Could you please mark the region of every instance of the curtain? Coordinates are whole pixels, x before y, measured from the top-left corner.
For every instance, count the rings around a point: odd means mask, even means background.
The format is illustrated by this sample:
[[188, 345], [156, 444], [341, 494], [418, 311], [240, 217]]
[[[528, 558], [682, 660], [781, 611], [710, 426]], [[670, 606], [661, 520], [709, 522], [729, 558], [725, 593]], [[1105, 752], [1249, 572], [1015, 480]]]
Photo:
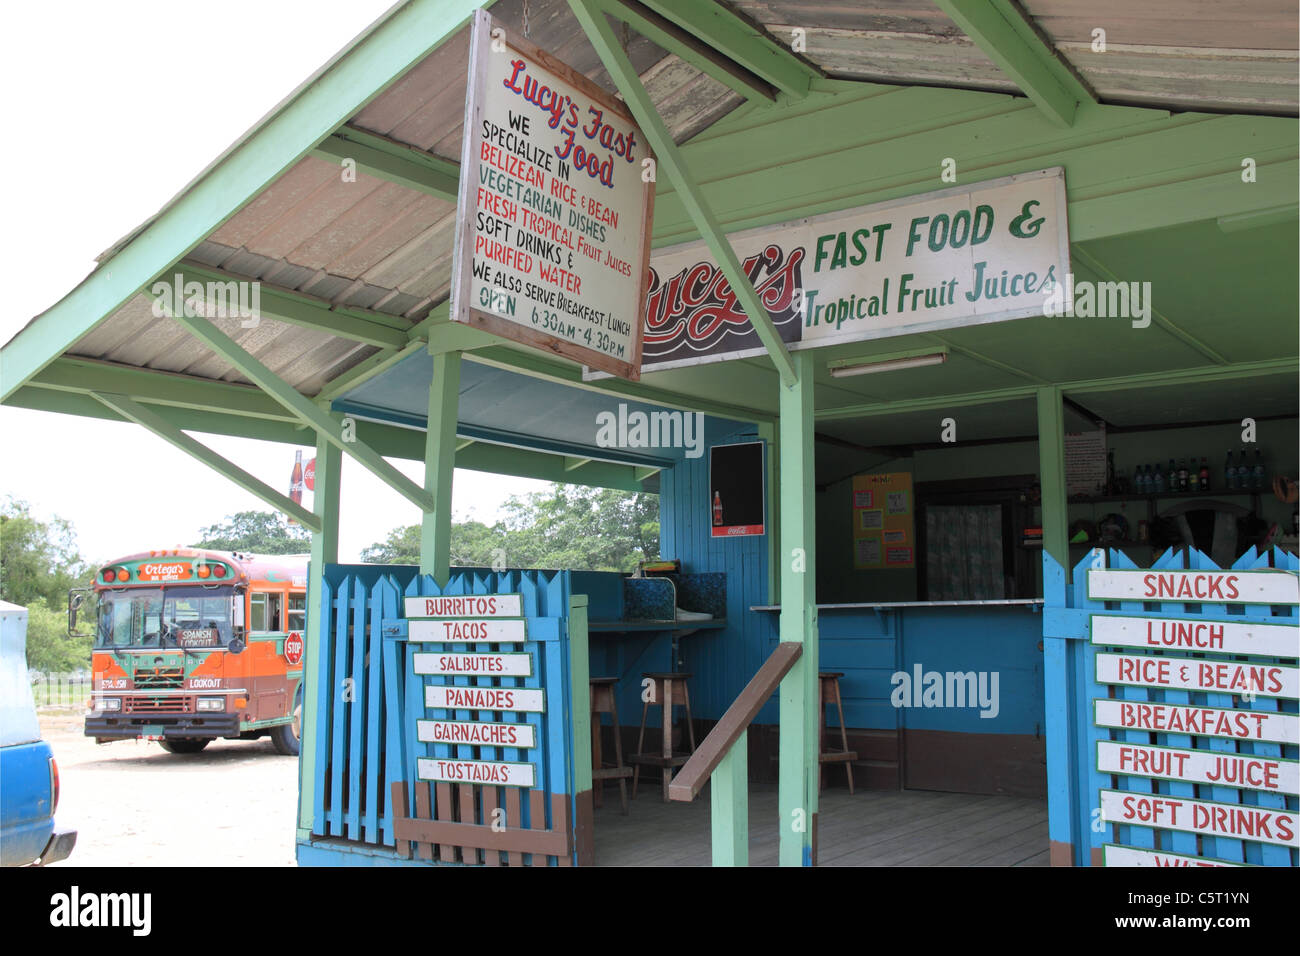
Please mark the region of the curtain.
[[1004, 599], [1005, 591], [1001, 504], [926, 507], [927, 596], [929, 600], [985, 600]]

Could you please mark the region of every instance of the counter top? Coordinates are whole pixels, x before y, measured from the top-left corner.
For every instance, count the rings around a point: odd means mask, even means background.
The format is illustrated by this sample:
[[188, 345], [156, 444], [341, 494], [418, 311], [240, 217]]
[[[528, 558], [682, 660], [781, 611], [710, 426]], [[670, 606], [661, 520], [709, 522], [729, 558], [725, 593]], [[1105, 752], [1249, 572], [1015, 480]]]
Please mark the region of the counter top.
[[[920, 602], [855, 603], [833, 604], [817, 604], [816, 609], [823, 610], [882, 609], [944, 607], [1014, 606], [1043, 606], [1044, 600], [1040, 598], [1035, 599], [1010, 599]], [[768, 605], [764, 606], [751, 606], [750, 611], [778, 611], [782, 608], [778, 605]]]

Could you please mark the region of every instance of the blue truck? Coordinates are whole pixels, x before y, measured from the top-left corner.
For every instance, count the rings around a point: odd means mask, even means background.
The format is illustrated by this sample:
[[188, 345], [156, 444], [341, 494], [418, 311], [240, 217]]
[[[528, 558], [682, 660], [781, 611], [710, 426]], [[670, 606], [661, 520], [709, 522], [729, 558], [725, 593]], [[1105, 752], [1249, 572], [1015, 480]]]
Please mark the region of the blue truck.
[[77, 831], [58, 828], [53, 821], [59, 794], [58, 768], [50, 747], [42, 739], [27, 670], [25, 651], [28, 612], [26, 608], [0, 601], [0, 866], [44, 865], [67, 858], [75, 845]]

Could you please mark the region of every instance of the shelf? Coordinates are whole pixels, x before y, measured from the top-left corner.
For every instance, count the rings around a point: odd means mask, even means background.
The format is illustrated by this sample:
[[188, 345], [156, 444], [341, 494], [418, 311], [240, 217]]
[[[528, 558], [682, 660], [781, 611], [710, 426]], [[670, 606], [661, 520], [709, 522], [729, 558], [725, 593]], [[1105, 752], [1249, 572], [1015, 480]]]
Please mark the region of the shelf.
[[1183, 500], [1202, 499], [1209, 500], [1219, 497], [1257, 497], [1264, 493], [1263, 489], [1256, 491], [1246, 491], [1236, 490], [1220, 491], [1212, 489], [1207, 492], [1171, 492], [1143, 494], [1109, 495], [1067, 499], [1067, 505], [1133, 501]]

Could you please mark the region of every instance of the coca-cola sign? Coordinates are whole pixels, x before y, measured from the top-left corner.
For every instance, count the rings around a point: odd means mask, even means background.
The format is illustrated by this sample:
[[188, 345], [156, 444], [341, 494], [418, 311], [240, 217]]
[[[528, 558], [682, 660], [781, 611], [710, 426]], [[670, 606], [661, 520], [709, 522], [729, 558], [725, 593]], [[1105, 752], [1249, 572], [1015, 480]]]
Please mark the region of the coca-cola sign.
[[[1057, 167], [733, 233], [727, 237], [781, 337], [790, 349], [811, 348], [1033, 316], [1069, 315], [1070, 284], [1064, 170]], [[702, 240], [656, 250], [649, 265], [641, 370], [645, 372], [767, 353], [727, 281]], [[588, 369], [587, 379], [605, 377]]]

